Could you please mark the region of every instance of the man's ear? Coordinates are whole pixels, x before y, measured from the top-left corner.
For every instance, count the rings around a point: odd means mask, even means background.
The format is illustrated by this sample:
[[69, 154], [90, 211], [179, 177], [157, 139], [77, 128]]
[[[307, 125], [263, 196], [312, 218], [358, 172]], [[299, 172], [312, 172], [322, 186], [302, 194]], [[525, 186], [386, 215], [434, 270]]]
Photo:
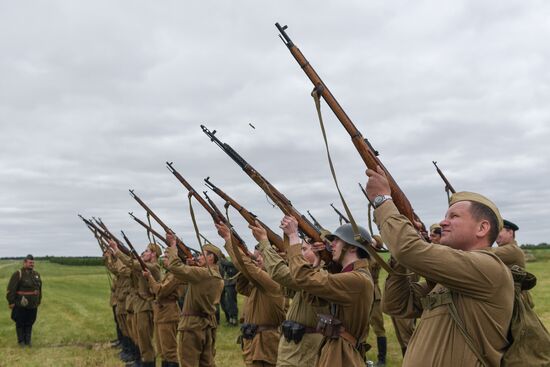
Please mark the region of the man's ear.
[[478, 225], [478, 229], [476, 235], [477, 237], [482, 238], [486, 236], [487, 236], [490, 231], [490, 222], [487, 220], [482, 220]]

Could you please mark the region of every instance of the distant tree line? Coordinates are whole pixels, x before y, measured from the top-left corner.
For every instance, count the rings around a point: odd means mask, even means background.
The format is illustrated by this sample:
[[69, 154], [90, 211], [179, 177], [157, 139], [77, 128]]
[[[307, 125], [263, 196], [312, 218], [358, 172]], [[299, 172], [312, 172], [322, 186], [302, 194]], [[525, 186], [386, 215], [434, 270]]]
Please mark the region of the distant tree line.
[[550, 249], [550, 244], [548, 243], [543, 242], [536, 245], [534, 244], [522, 244], [519, 246], [523, 249], [534, 249], [532, 250], [541, 249]]
[[[35, 261], [49, 261], [49, 262], [63, 265], [82, 266], [99, 266], [104, 264], [102, 257], [94, 257], [90, 256], [78, 257], [67, 257], [51, 256], [35, 256]], [[24, 257], [2, 257], [0, 259], [5, 260], [19, 260], [23, 261]]]

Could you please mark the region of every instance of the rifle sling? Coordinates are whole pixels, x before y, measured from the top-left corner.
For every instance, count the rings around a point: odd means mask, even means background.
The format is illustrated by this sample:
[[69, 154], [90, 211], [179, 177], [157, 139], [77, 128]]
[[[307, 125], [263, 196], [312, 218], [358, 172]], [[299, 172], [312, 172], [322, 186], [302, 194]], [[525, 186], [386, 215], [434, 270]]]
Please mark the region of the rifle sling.
[[203, 248], [202, 243], [200, 239], [200, 235], [193, 208], [192, 203], [192, 199], [191, 195], [188, 195], [190, 213], [197, 239], [200, 249], [201, 252], [203, 256], [210, 275], [213, 275], [212, 271], [209, 265], [205, 254]]
[[356, 240], [364, 245], [366, 250], [372, 258], [379, 263], [381, 267], [385, 269], [390, 274], [396, 274], [395, 270], [390, 267], [380, 256], [368, 241], [361, 236], [356, 222], [347, 204], [339, 187], [333, 163], [331, 157], [321, 111], [320, 99], [319, 96], [322, 91], [315, 87], [311, 94], [314, 100], [324, 141], [325, 146], [330, 169], [336, 188], [355, 235]]

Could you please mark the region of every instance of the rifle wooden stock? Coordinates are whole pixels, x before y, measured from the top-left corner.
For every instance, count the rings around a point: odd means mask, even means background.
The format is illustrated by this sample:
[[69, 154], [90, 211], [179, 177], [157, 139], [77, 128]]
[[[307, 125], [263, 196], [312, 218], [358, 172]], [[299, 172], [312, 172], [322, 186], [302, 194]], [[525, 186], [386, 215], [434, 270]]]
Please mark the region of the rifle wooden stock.
[[[270, 183], [230, 146], [226, 143], [222, 143], [215, 135], [216, 131], [210, 131], [203, 125], [201, 125], [203, 132], [240, 166], [243, 170], [271, 199], [280, 209], [286, 215], [293, 216], [298, 222], [299, 228], [304, 235], [310, 238], [315, 242], [323, 242], [320, 232], [308, 219], [292, 206], [291, 201], [287, 198]], [[332, 255], [326, 250], [320, 253], [321, 257], [327, 264], [332, 262]]]
[[204, 181], [208, 187], [224, 200], [227, 204], [231, 206], [251, 225], [256, 225], [254, 221], [258, 221], [266, 231], [269, 241], [274, 245], [281, 251], [286, 251], [283, 240], [279, 235], [274, 232], [266, 225], [253, 214], [233, 199], [218, 187], [211, 182], [208, 176]]
[[353, 143], [364, 162], [369, 169], [375, 170], [378, 165], [384, 170], [390, 186], [392, 199], [400, 213], [404, 215], [414, 224], [415, 221], [420, 221], [418, 217], [415, 213], [409, 201], [389, 172], [377, 156], [378, 152], [374, 150], [370, 143], [362, 135], [355, 125], [351, 120], [314, 69], [299, 49], [294, 44], [286, 33], [287, 26], [282, 27], [276, 23], [281, 38], [297, 62], [314, 86], [316, 91], [325, 101], [349, 134]]
[[189, 259], [193, 259], [193, 255], [191, 251], [187, 245], [165, 224], [147, 205], [134, 193], [134, 190], [129, 190], [130, 194], [138, 203], [150, 216], [154, 218], [157, 223], [162, 227], [164, 231], [168, 233], [168, 232], [173, 233], [176, 237], [176, 243], [178, 250], [178, 254], [181, 255], [180, 252], [183, 253], [184, 257]]
[[146, 265], [141, 257], [137, 252], [127, 237], [123, 231], [121, 231], [122, 234], [124, 239], [128, 245], [131, 251], [133, 256], [139, 263], [143, 271], [148, 271], [148, 269]]
[[[188, 191], [188, 195], [194, 197], [203, 207], [211, 216], [215, 224], [221, 222], [225, 224], [230, 228], [231, 232], [231, 236], [232, 242], [238, 246], [246, 255], [252, 258], [253, 257], [242, 239], [231, 226], [223, 215], [215, 205], [212, 201], [211, 204], [207, 203], [205, 199], [199, 195], [196, 191], [190, 184], [173, 166], [173, 162], [166, 162], [168, 169]], [[213, 204], [213, 207], [210, 205]]]
[[444, 174], [438, 166], [436, 161], [432, 161], [439, 175], [444, 182], [445, 184], [445, 191], [449, 192], [449, 191], [454, 194], [456, 191]]

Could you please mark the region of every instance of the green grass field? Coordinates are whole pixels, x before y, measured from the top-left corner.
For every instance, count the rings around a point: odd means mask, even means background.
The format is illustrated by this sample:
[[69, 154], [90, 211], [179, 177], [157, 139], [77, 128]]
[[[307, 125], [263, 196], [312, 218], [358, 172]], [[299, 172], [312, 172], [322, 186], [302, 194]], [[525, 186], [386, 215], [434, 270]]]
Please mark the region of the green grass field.
[[[44, 285], [43, 294], [43, 302], [38, 311], [38, 318], [34, 328], [32, 348], [20, 348], [16, 342], [14, 324], [10, 318], [10, 313], [5, 300], [4, 311], [0, 313], [0, 367], [13, 366], [124, 366], [117, 358], [118, 350], [110, 348], [109, 341], [115, 338], [114, 324], [111, 310], [109, 306], [109, 280], [103, 267], [87, 266], [69, 266], [37, 261], [36, 270], [41, 273]], [[528, 270], [537, 276], [538, 284], [532, 292], [537, 312], [545, 324], [550, 326], [550, 250], [535, 250], [534, 252], [539, 261], [528, 263]], [[218, 330], [216, 362], [219, 367], [243, 365], [239, 348], [235, 342], [239, 328], [229, 328], [223, 323]], [[388, 366], [401, 366], [401, 355], [389, 317], [386, 316], [386, 327], [388, 339]], [[0, 261], [0, 288], [5, 289], [10, 276], [20, 266], [21, 262], [7, 261]], [[368, 353], [369, 359], [376, 360], [376, 347]], [[374, 338], [370, 337], [368, 341], [371, 345], [376, 346]], [[385, 274], [381, 274], [381, 279], [385, 279]]]

